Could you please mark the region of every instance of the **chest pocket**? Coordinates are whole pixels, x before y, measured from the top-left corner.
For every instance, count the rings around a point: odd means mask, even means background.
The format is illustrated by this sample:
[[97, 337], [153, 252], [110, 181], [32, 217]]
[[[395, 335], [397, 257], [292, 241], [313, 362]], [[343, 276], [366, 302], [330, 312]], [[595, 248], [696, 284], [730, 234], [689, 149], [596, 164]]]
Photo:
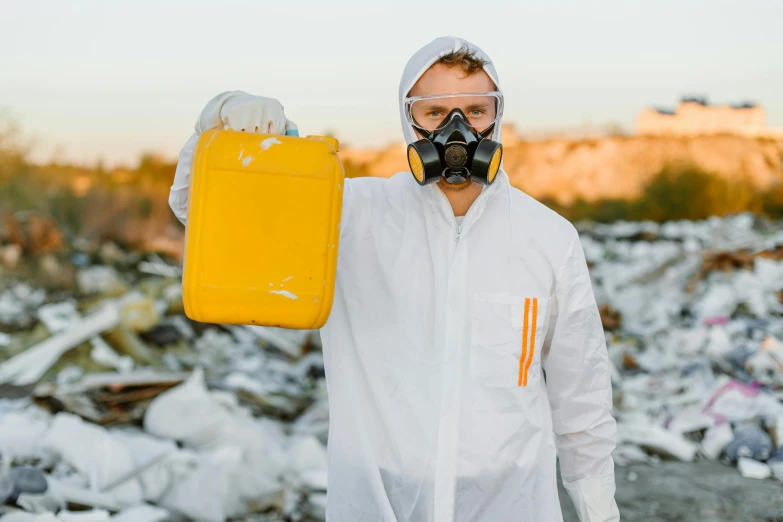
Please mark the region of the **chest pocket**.
[[549, 298], [533, 295], [526, 297], [503, 294], [475, 294], [472, 306], [472, 329], [469, 374], [475, 381], [484, 386], [495, 387], [536, 387], [541, 377], [541, 352], [549, 321]]

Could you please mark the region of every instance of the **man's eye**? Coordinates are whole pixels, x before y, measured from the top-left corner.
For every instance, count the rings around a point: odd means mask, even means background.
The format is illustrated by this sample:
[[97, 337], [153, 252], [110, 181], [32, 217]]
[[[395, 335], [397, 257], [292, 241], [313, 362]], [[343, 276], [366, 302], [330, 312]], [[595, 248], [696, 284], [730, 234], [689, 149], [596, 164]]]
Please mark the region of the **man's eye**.
[[430, 111], [429, 114], [430, 117], [437, 117], [442, 113], [439, 111]]
[[478, 116], [482, 115], [486, 112], [483, 110], [479, 109], [475, 109], [471, 111], [471, 115]]

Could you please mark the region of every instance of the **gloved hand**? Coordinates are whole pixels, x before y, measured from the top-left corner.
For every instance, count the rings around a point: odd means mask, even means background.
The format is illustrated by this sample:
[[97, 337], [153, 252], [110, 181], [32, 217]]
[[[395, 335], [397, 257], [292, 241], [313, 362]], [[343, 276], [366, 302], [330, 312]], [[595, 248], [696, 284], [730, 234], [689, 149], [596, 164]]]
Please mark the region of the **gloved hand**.
[[232, 129], [238, 131], [265, 134], [284, 134], [288, 131], [296, 130], [297, 126], [292, 122], [286, 119], [283, 106], [278, 100], [271, 98], [251, 95], [243, 91], [228, 91], [218, 95], [208, 102], [197, 120], [195, 127], [197, 134], [216, 128]]
[[563, 483], [576, 508], [580, 522], [620, 522], [620, 514], [615, 499], [616, 490], [614, 473], [581, 479], [570, 483], [564, 481]]
[[254, 96], [242, 91], [228, 91], [220, 94], [211, 99], [201, 113], [195, 124], [195, 132], [186, 143], [181, 151], [169, 197], [169, 204], [178, 219], [185, 225], [188, 208], [188, 193], [194, 153], [202, 133], [211, 129], [219, 128], [264, 134], [281, 134], [298, 135], [298, 127], [285, 117], [283, 107], [278, 100], [260, 96]]

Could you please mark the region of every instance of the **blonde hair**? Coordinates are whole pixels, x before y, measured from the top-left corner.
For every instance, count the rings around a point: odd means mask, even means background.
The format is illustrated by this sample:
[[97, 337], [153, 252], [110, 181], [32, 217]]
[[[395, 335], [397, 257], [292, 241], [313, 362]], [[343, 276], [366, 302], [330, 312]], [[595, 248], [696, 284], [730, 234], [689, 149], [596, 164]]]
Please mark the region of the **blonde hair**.
[[463, 45], [460, 49], [450, 52], [439, 58], [436, 62], [444, 65], [448, 67], [452, 67], [459, 66], [468, 76], [482, 70], [488, 62], [480, 57], [476, 56], [476, 51], [470, 49], [467, 45]]

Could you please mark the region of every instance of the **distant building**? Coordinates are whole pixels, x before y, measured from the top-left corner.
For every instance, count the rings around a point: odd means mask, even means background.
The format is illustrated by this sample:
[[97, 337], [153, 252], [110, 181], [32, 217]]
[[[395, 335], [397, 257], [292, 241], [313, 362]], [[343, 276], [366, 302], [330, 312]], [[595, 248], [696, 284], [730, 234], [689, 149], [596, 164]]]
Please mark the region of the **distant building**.
[[667, 135], [688, 136], [718, 134], [729, 134], [764, 137], [783, 138], [783, 129], [768, 126], [766, 122], [766, 115], [762, 107], [752, 102], [745, 102], [734, 105], [711, 105], [704, 97], [683, 97], [675, 110], [647, 107], [636, 118], [636, 130], [638, 135]]

